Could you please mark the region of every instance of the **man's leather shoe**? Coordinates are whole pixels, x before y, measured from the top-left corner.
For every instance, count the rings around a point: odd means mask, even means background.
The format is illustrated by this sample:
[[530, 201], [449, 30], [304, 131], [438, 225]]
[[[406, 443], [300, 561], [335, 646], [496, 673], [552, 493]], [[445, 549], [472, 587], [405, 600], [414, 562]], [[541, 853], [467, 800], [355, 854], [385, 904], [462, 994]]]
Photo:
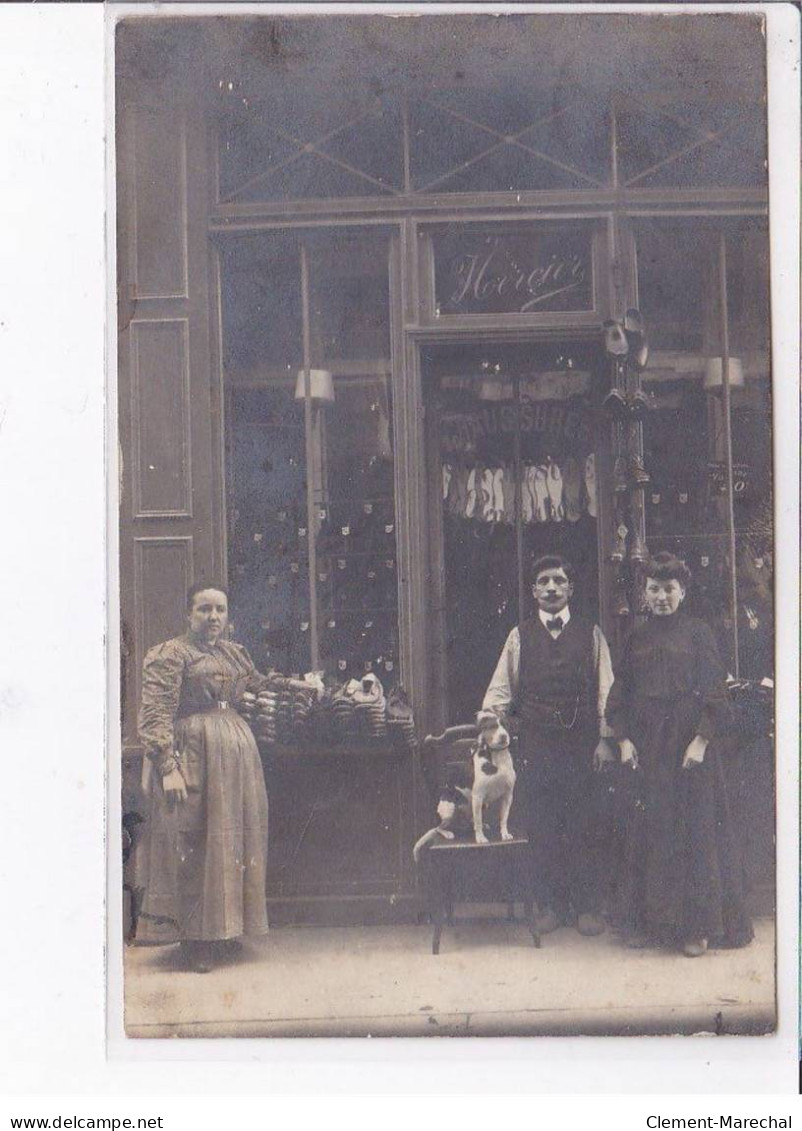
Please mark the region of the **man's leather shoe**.
[[538, 911], [534, 918], [533, 926], [537, 933], [542, 934], [547, 934], [557, 929], [561, 925], [560, 920], [556, 913], [551, 908], [547, 908], [542, 911]]
[[599, 916], [589, 913], [583, 913], [578, 916], [576, 924], [576, 929], [581, 935], [589, 937], [600, 935], [606, 930], [606, 924]]
[[634, 933], [627, 936], [625, 940], [625, 946], [629, 949], [645, 949], [653, 945], [653, 941], [648, 935], [642, 934]]
[[182, 941], [181, 946], [182, 955], [186, 969], [196, 973], [209, 973], [213, 968], [212, 944], [207, 942], [193, 940], [191, 941]]

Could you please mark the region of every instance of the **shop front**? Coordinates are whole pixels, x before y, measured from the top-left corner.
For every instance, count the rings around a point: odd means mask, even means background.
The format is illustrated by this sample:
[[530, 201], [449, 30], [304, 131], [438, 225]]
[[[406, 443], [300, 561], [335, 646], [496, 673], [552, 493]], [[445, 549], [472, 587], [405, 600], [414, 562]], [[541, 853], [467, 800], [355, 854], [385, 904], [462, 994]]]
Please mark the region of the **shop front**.
[[[416, 737], [473, 719], [509, 630], [530, 612], [529, 564], [539, 553], [560, 552], [577, 568], [576, 601], [604, 628], [614, 655], [641, 609], [640, 583], [649, 551], [675, 548], [694, 571], [693, 605], [715, 631], [729, 671], [744, 686], [752, 737], [739, 751], [737, 787], [747, 801], [755, 883], [771, 886], [772, 751], [757, 684], [772, 677], [771, 395], [762, 48], [753, 20], [727, 25], [732, 55], [759, 61], [747, 81], [709, 68], [722, 51], [710, 22], [697, 18], [692, 49], [651, 33], [646, 22], [634, 38], [651, 67], [647, 85], [638, 66], [583, 78], [580, 58], [562, 58], [563, 17], [528, 16], [509, 21], [439, 17], [390, 29], [382, 18], [360, 19], [346, 74], [320, 61], [345, 32], [327, 20], [129, 21], [118, 28], [119, 235], [124, 740], [128, 807], [136, 806], [138, 674], [145, 649], [181, 630], [185, 589], [197, 579], [224, 579], [230, 595], [231, 631], [262, 670], [319, 675], [327, 705], [302, 716], [289, 705], [260, 735], [271, 805], [268, 893], [276, 915], [331, 921], [409, 916], [417, 894], [410, 846], [431, 817]], [[602, 52], [615, 16], [588, 23], [589, 49]], [[482, 41], [496, 62], [489, 74], [467, 48]], [[464, 68], [442, 65], [465, 50]], [[352, 680], [363, 696], [344, 702]]]

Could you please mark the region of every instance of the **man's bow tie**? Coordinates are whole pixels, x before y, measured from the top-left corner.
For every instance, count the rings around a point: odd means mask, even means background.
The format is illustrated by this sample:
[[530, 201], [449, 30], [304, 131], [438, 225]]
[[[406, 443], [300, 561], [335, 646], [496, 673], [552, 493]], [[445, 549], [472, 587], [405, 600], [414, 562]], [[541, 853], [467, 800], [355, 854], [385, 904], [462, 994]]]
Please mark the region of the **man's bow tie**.
[[555, 617], [546, 621], [546, 627], [549, 632], [560, 632], [563, 630], [564, 624], [561, 618]]

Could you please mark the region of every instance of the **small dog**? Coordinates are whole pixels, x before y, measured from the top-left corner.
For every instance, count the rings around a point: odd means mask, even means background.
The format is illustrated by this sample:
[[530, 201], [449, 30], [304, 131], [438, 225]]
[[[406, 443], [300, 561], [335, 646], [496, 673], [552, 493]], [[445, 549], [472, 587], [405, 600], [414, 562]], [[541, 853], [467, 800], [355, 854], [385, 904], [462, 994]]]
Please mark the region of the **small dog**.
[[507, 841], [514, 839], [507, 826], [512, 802], [516, 776], [510, 751], [510, 736], [496, 715], [488, 711], [480, 711], [477, 717], [479, 739], [473, 755], [474, 777], [471, 800], [474, 834], [476, 843], [489, 843], [483, 829], [483, 809], [494, 802], [500, 801], [500, 834], [502, 840]]
[[413, 857], [416, 863], [420, 860], [423, 849], [440, 837], [447, 840], [453, 840], [457, 836], [468, 835], [472, 826], [472, 818], [470, 810], [470, 790], [446, 785], [440, 793], [437, 806], [437, 813], [440, 823], [423, 834], [413, 847]]

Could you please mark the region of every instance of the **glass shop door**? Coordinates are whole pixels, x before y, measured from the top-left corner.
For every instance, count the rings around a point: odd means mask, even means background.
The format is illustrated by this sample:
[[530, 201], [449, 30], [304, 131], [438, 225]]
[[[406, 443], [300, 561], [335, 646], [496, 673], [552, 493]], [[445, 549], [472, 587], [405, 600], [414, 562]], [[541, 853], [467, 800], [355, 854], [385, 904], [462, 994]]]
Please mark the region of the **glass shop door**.
[[436, 346], [423, 351], [422, 366], [426, 405], [427, 475], [432, 555], [431, 576], [435, 726], [470, 722], [478, 709], [509, 631], [535, 610], [531, 590], [531, 564], [540, 554], [559, 553], [572, 562], [577, 575], [572, 609], [595, 618], [599, 606], [597, 446], [592, 400], [599, 350], [586, 344], [550, 343], [507, 346]]

